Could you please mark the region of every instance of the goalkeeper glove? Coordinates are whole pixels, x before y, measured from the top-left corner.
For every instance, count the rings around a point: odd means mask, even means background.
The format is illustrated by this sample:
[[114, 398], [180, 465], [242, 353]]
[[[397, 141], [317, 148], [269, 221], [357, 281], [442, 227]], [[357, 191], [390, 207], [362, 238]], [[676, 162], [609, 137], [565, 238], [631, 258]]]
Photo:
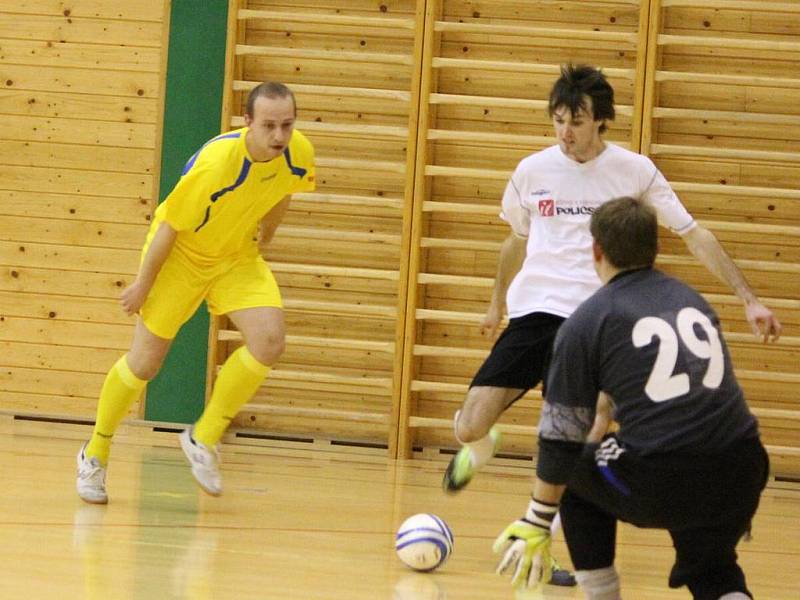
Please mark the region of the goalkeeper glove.
[[515, 521], [505, 528], [495, 541], [492, 549], [497, 553], [506, 547], [505, 553], [496, 570], [499, 575], [514, 567], [512, 585], [517, 588], [526, 588], [533, 587], [541, 581], [549, 581], [552, 573], [550, 550], [551, 542], [550, 526], [558, 511], [558, 506], [541, 502], [532, 499], [524, 518]]

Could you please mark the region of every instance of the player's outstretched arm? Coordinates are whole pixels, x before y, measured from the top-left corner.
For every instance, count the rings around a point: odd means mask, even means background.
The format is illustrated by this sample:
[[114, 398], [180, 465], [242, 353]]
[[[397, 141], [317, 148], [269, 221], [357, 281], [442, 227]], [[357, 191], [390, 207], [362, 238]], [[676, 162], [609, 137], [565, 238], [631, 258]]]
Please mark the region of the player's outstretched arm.
[[140, 267], [138, 274], [134, 282], [123, 291], [120, 297], [120, 302], [124, 312], [129, 316], [138, 313], [145, 301], [160, 270], [173, 248], [178, 232], [165, 222], [162, 222], [155, 234]]
[[745, 304], [745, 315], [755, 335], [762, 337], [766, 343], [770, 338], [774, 341], [779, 338], [782, 328], [781, 324], [771, 311], [760, 302], [750, 287], [742, 273], [727, 253], [722, 247], [713, 233], [707, 229], [699, 225], [683, 236], [684, 241], [691, 252], [709, 271], [721, 280], [727, 283], [738, 297], [742, 299]]
[[526, 255], [527, 240], [518, 236], [512, 232], [507, 237], [502, 244], [500, 252], [494, 286], [489, 307], [480, 325], [482, 334], [494, 338], [505, 314], [506, 308], [506, 293], [512, 281], [521, 268]]

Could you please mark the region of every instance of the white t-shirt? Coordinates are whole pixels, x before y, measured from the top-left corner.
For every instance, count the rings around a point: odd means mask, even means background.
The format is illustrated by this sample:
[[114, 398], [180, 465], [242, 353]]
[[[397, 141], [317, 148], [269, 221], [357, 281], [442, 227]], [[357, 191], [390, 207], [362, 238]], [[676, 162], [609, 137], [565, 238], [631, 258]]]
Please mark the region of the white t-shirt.
[[506, 298], [509, 317], [519, 317], [535, 312], [543, 312], [567, 317], [601, 285], [593, 266], [589, 221], [594, 210], [607, 201], [624, 196], [643, 200], [651, 205], [657, 213], [660, 224], [681, 235], [694, 228], [696, 223], [672, 190], [664, 177], [649, 158], [606, 142], [606, 149], [591, 161], [579, 163], [566, 156], [557, 145], [528, 156], [520, 162], [505, 189], [500, 216], [509, 224], [516, 235], [527, 239], [527, 253], [522, 267], [510, 285]]

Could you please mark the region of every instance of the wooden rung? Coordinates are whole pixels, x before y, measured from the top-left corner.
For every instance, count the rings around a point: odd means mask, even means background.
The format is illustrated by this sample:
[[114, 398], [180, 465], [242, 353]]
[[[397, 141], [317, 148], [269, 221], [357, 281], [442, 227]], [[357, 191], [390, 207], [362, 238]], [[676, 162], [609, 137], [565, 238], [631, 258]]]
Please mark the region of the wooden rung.
[[653, 110], [653, 117], [661, 119], [694, 119], [708, 121], [740, 122], [763, 123], [779, 125], [800, 125], [800, 116], [796, 115], [756, 113], [727, 111], [719, 111], [700, 109], [662, 108], [658, 107]]
[[348, 267], [338, 267], [322, 265], [316, 265], [292, 263], [284, 263], [270, 262], [269, 265], [274, 272], [287, 273], [296, 273], [309, 274], [319, 276], [335, 276], [355, 278], [376, 279], [394, 281], [399, 281], [399, 273], [396, 271]]
[[754, 196], [771, 197], [785, 199], [795, 199], [800, 200], [800, 190], [794, 189], [775, 188], [718, 184], [711, 184], [703, 183], [671, 181], [670, 186], [677, 192], [697, 192], [709, 194], [721, 194], [735, 196]]
[[518, 108], [536, 111], [546, 111], [548, 107], [548, 101], [544, 100], [535, 100], [519, 98], [514, 98], [483, 96], [432, 93], [428, 96], [430, 104], [440, 104], [486, 106], [510, 108]]
[[[411, 92], [379, 89], [335, 86], [302, 84], [290, 83], [290, 87], [295, 94], [305, 94], [319, 96], [328, 96], [362, 98], [366, 98], [380, 100], [391, 100], [409, 103], [411, 99]], [[232, 86], [234, 91], [249, 91], [262, 82], [256, 81], [234, 80]]]
[[[765, 0], [703, 0], [702, 7], [708, 9], [727, 9], [741, 11], [755, 11], [756, 13], [771, 12], [800, 13], [800, 4], [795, 3], [777, 2]], [[697, 0], [661, 0], [661, 7], [665, 8], [679, 6], [684, 6], [695, 8], [698, 6]]]
[[456, 167], [433, 165], [425, 165], [425, 176], [444, 176], [464, 178], [478, 178], [476, 179], [507, 181], [512, 174], [512, 170], [498, 170], [474, 168]]
[[722, 37], [691, 36], [659, 34], [657, 40], [658, 46], [685, 46], [748, 50], [796, 52], [800, 51], [800, 42], [776, 41], [761, 39], [728, 38]]
[[429, 129], [427, 135], [427, 140], [434, 140], [449, 141], [467, 143], [479, 143], [482, 145], [492, 145], [505, 146], [512, 145], [523, 146], [527, 148], [546, 147], [553, 145], [555, 141], [553, 137], [516, 134], [490, 133], [467, 131], [444, 130], [436, 129]]
[[[455, 68], [474, 69], [484, 71], [496, 71], [514, 73], [532, 73], [559, 77], [562, 66], [554, 64], [541, 64], [505, 61], [498, 61], [452, 58], [433, 57], [432, 62], [433, 68]], [[603, 73], [608, 77], [633, 80], [636, 72], [632, 69], [612, 68], [602, 68]]]
[[407, 18], [377, 17], [369, 17], [353, 15], [340, 15], [327, 13], [285, 12], [261, 10], [239, 9], [237, 15], [238, 20], [268, 20], [272, 22], [305, 23], [318, 23], [328, 25], [354, 26], [365, 28], [385, 28], [393, 32], [398, 29], [414, 31], [416, 26], [414, 19]]
[[438, 382], [414, 380], [411, 384], [411, 391], [416, 392], [423, 392], [427, 391], [436, 392], [445, 392], [466, 393], [469, 387], [467, 383], [458, 383]]
[[[452, 419], [412, 416], [408, 420], [409, 428], [452, 429], [453, 425]], [[517, 434], [532, 437], [538, 437], [538, 428], [534, 426], [530, 426], [511, 424], [497, 423], [496, 426], [502, 433], [511, 434]], [[800, 456], [800, 448], [784, 446], [764, 445], [769, 455]]]
[[390, 306], [359, 304], [350, 304], [335, 302], [316, 301], [296, 299], [284, 299], [284, 308], [289, 311], [320, 314], [343, 315], [349, 315], [393, 319], [397, 317], [397, 311], [396, 307]]
[[751, 412], [759, 418], [768, 418], [783, 419], [795, 421], [795, 420], [800, 421], [800, 410], [772, 409], [766, 408], [750, 407]]
[[314, 382], [318, 383], [339, 384], [344, 386], [380, 388], [382, 389], [391, 390], [392, 386], [392, 379], [380, 377], [367, 377], [347, 376], [335, 374], [314, 372], [306, 370], [300, 371], [285, 370], [278, 368], [274, 368], [270, 373], [268, 381]]
[[433, 201], [423, 201], [423, 212], [437, 212], [467, 214], [478, 214], [490, 216], [498, 216], [500, 210], [499, 201], [497, 205], [484, 205], [461, 203]]
[[780, 88], [800, 88], [800, 79], [749, 75], [737, 75], [710, 73], [665, 71], [656, 71], [655, 80], [659, 82], [670, 81], [675, 81], [708, 84], [713, 84], [715, 83], [748, 86], [760, 86]]
[[469, 23], [446, 21], [435, 21], [434, 31], [443, 33], [447, 32], [483, 34], [493, 36], [518, 36], [531, 39], [544, 38], [556, 39], [560, 41], [568, 41], [582, 40], [595, 42], [600, 41], [606, 41], [624, 44], [626, 48], [635, 48], [638, 40], [638, 35], [633, 33], [598, 31], [593, 30], [518, 26], [497, 24]]
[[472, 287], [493, 287], [494, 283], [494, 278], [441, 274], [423, 273], [419, 273], [417, 279], [417, 283], [424, 284], [458, 285]]
[[465, 358], [473, 359], [474, 358], [487, 358], [489, 351], [488, 349], [476, 349], [449, 347], [415, 344], [413, 348], [413, 354], [416, 356], [431, 356], [442, 357]]
[[347, 231], [332, 229], [311, 228], [288, 226], [284, 225], [279, 228], [278, 235], [282, 237], [317, 240], [340, 241], [383, 244], [390, 245], [399, 245], [400, 241], [399, 235]]
[[[771, 298], [763, 297], [759, 300], [765, 305], [772, 309], [789, 309], [800, 310], [800, 300], [787, 299], [783, 298]], [[710, 294], [701, 294], [709, 303], [713, 304], [736, 305], [742, 305], [742, 300], [733, 294]]]
[[[486, 96], [479, 96], [456, 94], [430, 93], [429, 98], [429, 104], [458, 105], [465, 105], [487, 107], [514, 108], [546, 112], [548, 108], [548, 101], [517, 98]], [[632, 106], [626, 105], [615, 105], [616, 115], [630, 116], [634, 113]]]
[[714, 231], [719, 231], [749, 233], [756, 233], [760, 235], [770, 235], [795, 236], [800, 244], [800, 227], [746, 222], [698, 220], [703, 226]]
[[258, 414], [265, 414], [281, 416], [292, 416], [312, 418], [322, 421], [329, 420], [341, 420], [351, 422], [372, 423], [389, 425], [389, 416], [377, 413], [368, 413], [362, 412], [288, 406], [281, 406], [258, 404], [252, 404], [247, 404], [243, 407], [242, 412]]
[[500, 242], [472, 240], [437, 238], [426, 238], [420, 239], [420, 247], [427, 248], [439, 248], [497, 252], [501, 246]]
[[[351, 137], [366, 136], [372, 139], [377, 138], [404, 139], [408, 138], [408, 128], [401, 127], [359, 124], [351, 123], [330, 123], [298, 120], [294, 123], [296, 128], [304, 132], [312, 132]], [[245, 126], [244, 117], [234, 115], [231, 119], [231, 127], [238, 128]]]
[[407, 168], [405, 163], [397, 162], [366, 160], [344, 159], [334, 159], [322, 157], [316, 157], [315, 162], [317, 167], [338, 169], [362, 171], [369, 171], [390, 172], [394, 173], [405, 174]]
[[[363, 340], [323, 337], [291, 335], [286, 335], [286, 342], [291, 345], [307, 347], [334, 348], [345, 349], [362, 350], [371, 352], [394, 353], [394, 342], [380, 342]], [[242, 337], [240, 332], [236, 330], [222, 329], [218, 331], [218, 341], [241, 341]]]
[[402, 199], [385, 198], [381, 197], [334, 194], [313, 193], [297, 193], [292, 195], [292, 202], [298, 201], [326, 204], [351, 205], [368, 207], [383, 208], [391, 208], [402, 209], [404, 204]]
[[734, 369], [737, 377], [740, 379], [757, 380], [762, 381], [778, 382], [800, 384], [800, 373], [786, 373], [770, 371], [752, 370], [746, 370]]
[[[729, 343], [746, 343], [763, 346], [763, 338], [760, 336], [756, 337], [753, 333], [749, 333], [729, 332], [725, 330], [724, 335], [725, 340]], [[800, 347], [800, 337], [796, 336], [782, 336], [777, 341], [769, 343], [772, 345], [795, 347]]]
[[422, 309], [418, 308], [415, 312], [415, 318], [418, 320], [426, 320], [462, 324], [476, 324], [481, 322], [482, 315], [475, 313], [452, 311], [448, 311], [429, 309]]
[[237, 44], [234, 51], [237, 56], [265, 56], [282, 58], [330, 61], [349, 63], [358, 63], [381, 64], [411, 66], [413, 62], [413, 56], [384, 53], [351, 52], [339, 50], [325, 50], [305, 49]]
[[[554, 145], [555, 141], [554, 137], [517, 134], [491, 133], [465, 131], [430, 129], [427, 135], [427, 140], [437, 140], [468, 143], [474, 143], [484, 145], [496, 145], [503, 146], [514, 145], [532, 149], [539, 147], [544, 148]], [[630, 142], [613, 140], [615, 145], [630, 149]]]
[[[427, 417], [411, 416], [408, 421], [409, 427], [416, 428], [453, 429], [453, 419]], [[497, 423], [496, 426], [502, 433], [526, 435], [535, 437], [538, 433], [537, 427], [512, 424]]]
[[651, 144], [649, 151], [649, 155], [661, 156], [665, 155], [674, 156], [685, 156], [761, 161], [798, 163], [798, 152], [779, 152], [744, 149], [722, 148], [711, 146], [704, 147], [696, 146], [661, 144]]
[[[794, 273], [800, 275], [800, 264], [785, 263], [770, 261], [749, 260], [745, 259], [736, 259], [735, 263], [740, 267], [765, 272]], [[695, 265], [699, 264], [696, 258], [692, 256], [678, 255], [659, 254], [656, 261], [661, 264], [678, 265]]]

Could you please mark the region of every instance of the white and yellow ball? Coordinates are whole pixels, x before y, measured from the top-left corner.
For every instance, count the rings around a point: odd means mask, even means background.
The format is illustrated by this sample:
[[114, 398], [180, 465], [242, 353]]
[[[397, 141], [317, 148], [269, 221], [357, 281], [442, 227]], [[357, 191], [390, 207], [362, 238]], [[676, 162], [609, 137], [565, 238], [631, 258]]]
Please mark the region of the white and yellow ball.
[[454, 539], [451, 530], [443, 520], [435, 515], [426, 513], [420, 513], [412, 516], [405, 520], [397, 531], [395, 547], [398, 556], [402, 562], [411, 568], [418, 571], [431, 571], [442, 565], [453, 551]]

